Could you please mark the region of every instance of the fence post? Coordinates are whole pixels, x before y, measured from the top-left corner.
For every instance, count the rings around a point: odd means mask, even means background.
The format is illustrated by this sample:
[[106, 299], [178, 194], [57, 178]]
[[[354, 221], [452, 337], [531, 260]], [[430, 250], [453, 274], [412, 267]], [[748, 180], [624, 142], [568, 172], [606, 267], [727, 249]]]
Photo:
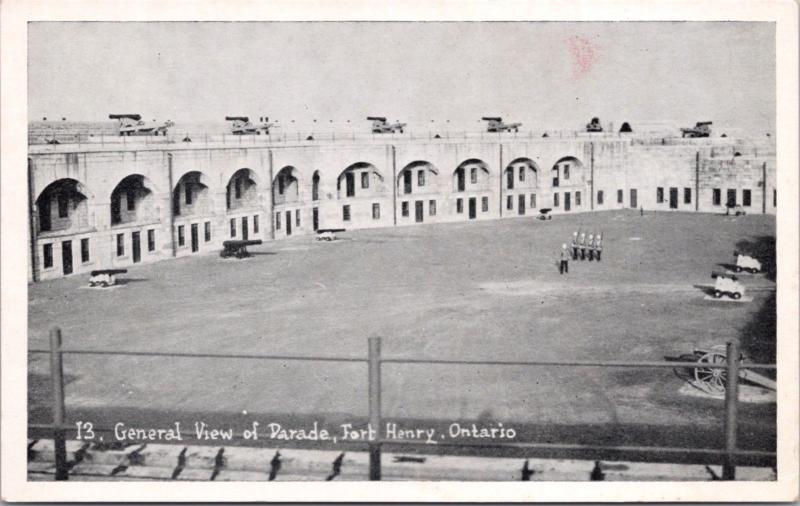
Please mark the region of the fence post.
[[62, 342], [61, 331], [57, 326], [50, 331], [50, 357], [53, 403], [54, 447], [56, 469], [55, 474], [55, 480], [68, 480], [68, 475], [65, 440], [63, 428], [65, 415], [63, 371], [61, 346]]
[[[375, 430], [377, 439], [381, 440], [381, 361], [380, 357], [381, 353], [381, 337], [369, 337], [368, 371], [369, 385], [368, 389], [369, 403], [369, 423], [371, 428]], [[378, 482], [381, 478], [381, 447], [379, 442], [371, 442], [369, 445], [369, 480]]]
[[725, 448], [726, 452], [723, 468], [722, 480], [735, 480], [735, 457], [732, 452], [736, 451], [737, 439], [738, 384], [739, 376], [739, 351], [737, 342], [732, 341], [727, 343], [727, 361], [725, 403]]

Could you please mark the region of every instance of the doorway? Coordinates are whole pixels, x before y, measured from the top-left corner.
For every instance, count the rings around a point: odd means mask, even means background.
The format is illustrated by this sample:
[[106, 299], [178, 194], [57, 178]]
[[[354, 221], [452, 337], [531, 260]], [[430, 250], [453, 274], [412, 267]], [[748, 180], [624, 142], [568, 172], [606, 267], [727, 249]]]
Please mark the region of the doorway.
[[318, 207], [317, 209], [316, 207], [312, 209], [312, 217], [313, 231], [317, 231], [319, 227], [319, 214]]
[[406, 170], [403, 177], [404, 193], [408, 194], [412, 193], [412, 174], [410, 170]]
[[[291, 211], [286, 211], [285, 213], [286, 231], [286, 235], [288, 236], [292, 234], [292, 226]], [[351, 175], [350, 172], [349, 175]]]
[[669, 203], [669, 208], [672, 209], [677, 209], [678, 207], [678, 189], [676, 188], [670, 188]]
[[191, 251], [196, 253], [199, 249], [199, 241], [198, 224], [191, 224]]
[[418, 223], [422, 223], [424, 219], [424, 202], [422, 201], [415, 201], [415, 221]]
[[353, 197], [355, 194], [355, 180], [353, 172], [347, 172], [345, 176], [346, 182], [346, 197]]
[[476, 198], [470, 198], [469, 201], [469, 219], [475, 219], [476, 217]]
[[62, 266], [64, 275], [68, 275], [73, 272], [72, 249], [71, 245], [72, 241], [62, 241]]
[[518, 196], [518, 214], [521, 215], [525, 215], [526, 210], [525, 209], [526, 202], [525, 201], [525, 195], [521, 194], [519, 195]]
[[566, 211], [570, 211], [571, 207], [571, 193], [569, 192], [565, 192], [564, 195], [564, 210]]
[[635, 189], [630, 189], [630, 208], [634, 208], [634, 209], [638, 207], [637, 190]]
[[465, 191], [465, 173], [464, 169], [459, 169], [457, 172], [457, 191], [461, 192]]
[[140, 232], [136, 231], [132, 233], [132, 253], [133, 263], [139, 263], [141, 260], [141, 251]]
[[248, 225], [248, 218], [246, 217], [242, 217], [241, 221], [242, 231], [242, 239], [244, 240], [248, 240], [249, 236]]

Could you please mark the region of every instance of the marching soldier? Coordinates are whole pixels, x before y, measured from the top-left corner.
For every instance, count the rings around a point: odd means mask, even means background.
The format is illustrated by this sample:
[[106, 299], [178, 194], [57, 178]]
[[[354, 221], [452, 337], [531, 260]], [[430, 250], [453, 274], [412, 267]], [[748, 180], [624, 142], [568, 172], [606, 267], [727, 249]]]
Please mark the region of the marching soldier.
[[559, 271], [561, 275], [568, 272], [568, 266], [569, 254], [566, 243], [562, 243], [562, 248], [560, 252], [560, 256]]
[[579, 247], [581, 254], [581, 260], [585, 260], [586, 238], [586, 234], [587, 233], [583, 232], [580, 235], [578, 245], [579, 243]]
[[572, 258], [573, 260], [577, 260], [578, 252], [578, 233], [576, 230], [573, 234], [570, 246], [572, 249]]
[[594, 259], [595, 245], [595, 237], [593, 234], [589, 234], [587, 243], [588, 253], [588, 258], [590, 262]]
[[601, 259], [602, 245], [602, 233], [598, 233], [595, 239], [595, 252], [598, 263]]

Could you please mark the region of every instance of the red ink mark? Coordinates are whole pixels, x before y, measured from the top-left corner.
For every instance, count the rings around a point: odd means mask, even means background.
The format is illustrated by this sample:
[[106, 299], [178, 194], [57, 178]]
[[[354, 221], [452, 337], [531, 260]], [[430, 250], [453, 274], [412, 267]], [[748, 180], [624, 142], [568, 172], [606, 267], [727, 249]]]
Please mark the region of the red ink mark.
[[590, 41], [585, 38], [577, 36], [573, 36], [568, 39], [569, 48], [572, 58], [572, 62], [573, 78], [581, 78], [589, 72], [595, 60], [596, 52]]

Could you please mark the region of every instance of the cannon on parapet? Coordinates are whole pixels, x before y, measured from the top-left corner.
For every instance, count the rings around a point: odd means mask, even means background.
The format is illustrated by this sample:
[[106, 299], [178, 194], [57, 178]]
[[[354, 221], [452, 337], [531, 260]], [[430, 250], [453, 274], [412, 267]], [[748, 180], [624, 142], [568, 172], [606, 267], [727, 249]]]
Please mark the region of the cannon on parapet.
[[269, 131], [275, 124], [268, 121], [268, 117], [260, 118], [260, 123], [256, 124], [251, 123], [248, 116], [226, 116], [226, 121], [232, 121], [231, 133], [235, 135], [259, 135], [263, 132], [265, 135], [269, 135]]
[[397, 122], [393, 123], [388, 123], [386, 117], [373, 117], [371, 116], [366, 119], [372, 122], [372, 133], [393, 133], [397, 132], [402, 133], [406, 123]]
[[591, 133], [602, 132], [604, 131], [600, 123], [600, 119], [597, 117], [593, 117], [590, 122], [586, 126], [586, 131]]
[[503, 122], [501, 117], [482, 117], [482, 120], [487, 122], [487, 132], [498, 132], [511, 131], [518, 132], [519, 128], [523, 123], [511, 123], [507, 124]]
[[712, 125], [712, 121], [707, 121], [705, 122], [697, 122], [695, 127], [685, 128], [681, 128], [682, 137], [696, 138], [703, 137], [709, 137], [711, 133], [710, 125]]
[[118, 119], [119, 136], [144, 135], [162, 135], [166, 136], [169, 128], [175, 125], [171, 120], [167, 120], [163, 125], [148, 125], [141, 119], [141, 115], [137, 114], [110, 114], [108, 119]]

